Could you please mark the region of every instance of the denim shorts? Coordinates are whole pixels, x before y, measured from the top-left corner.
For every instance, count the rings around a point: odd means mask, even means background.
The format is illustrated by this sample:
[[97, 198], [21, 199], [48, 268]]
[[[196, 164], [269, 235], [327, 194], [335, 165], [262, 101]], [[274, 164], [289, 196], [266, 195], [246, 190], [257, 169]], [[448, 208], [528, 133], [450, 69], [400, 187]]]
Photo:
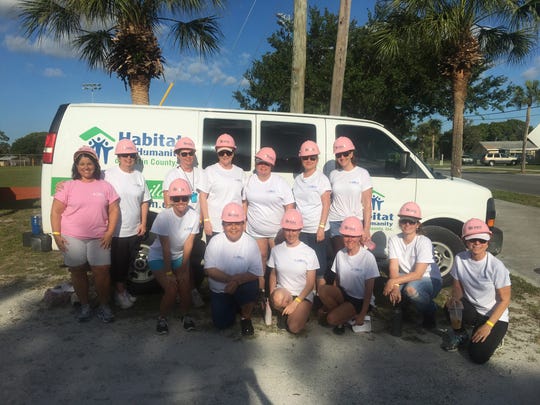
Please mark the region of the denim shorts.
[[[148, 265], [151, 271], [155, 272], [156, 271], [163, 271], [164, 269], [164, 260], [162, 259], [158, 259], [156, 260], [152, 260], [148, 262]], [[183, 257], [174, 260], [172, 260], [171, 266], [173, 270], [174, 271], [179, 268], [180, 268], [183, 262]]]

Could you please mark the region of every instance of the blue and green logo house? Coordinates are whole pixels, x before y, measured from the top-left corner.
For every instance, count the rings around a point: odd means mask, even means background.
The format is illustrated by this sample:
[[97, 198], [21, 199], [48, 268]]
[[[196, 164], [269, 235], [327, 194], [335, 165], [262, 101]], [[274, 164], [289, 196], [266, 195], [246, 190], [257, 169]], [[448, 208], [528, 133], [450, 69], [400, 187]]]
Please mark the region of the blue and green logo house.
[[104, 131], [97, 127], [93, 127], [86, 131], [79, 136], [82, 140], [88, 143], [88, 145], [94, 149], [99, 159], [101, 159], [107, 165], [109, 157], [109, 152], [113, 150], [116, 140], [111, 136]]

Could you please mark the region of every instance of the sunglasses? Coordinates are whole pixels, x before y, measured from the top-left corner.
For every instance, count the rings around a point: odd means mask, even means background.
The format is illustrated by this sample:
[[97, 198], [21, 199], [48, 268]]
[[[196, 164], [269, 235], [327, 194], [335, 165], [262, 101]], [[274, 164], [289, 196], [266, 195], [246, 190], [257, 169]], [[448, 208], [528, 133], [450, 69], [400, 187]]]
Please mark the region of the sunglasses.
[[191, 152], [179, 152], [180, 156], [185, 157], [190, 156], [194, 156], [195, 152], [193, 151], [189, 151]]
[[244, 222], [223, 222], [223, 226], [243, 226]]
[[137, 158], [137, 154], [119, 154], [118, 156], [121, 158], [126, 158], [131, 157], [129, 158], [135, 159]]
[[308, 160], [312, 161], [316, 161], [318, 158], [318, 156], [314, 155], [312, 156], [303, 156], [300, 158], [304, 161], [308, 161]]
[[345, 151], [347, 152], [342, 152], [335, 154], [336, 159], [338, 159], [342, 157], [348, 157], [350, 155], [351, 151]]
[[175, 203], [182, 202], [188, 202], [190, 198], [189, 196], [174, 196], [170, 197], [171, 201]]
[[231, 151], [223, 150], [218, 152], [218, 156], [222, 157], [225, 156], [232, 156], [233, 154], [233, 152]]
[[271, 166], [271, 164], [262, 160], [256, 159], [255, 161], [256, 165], [260, 165]]
[[283, 232], [299, 232], [302, 230], [300, 229], [291, 229], [283, 228]]
[[409, 219], [400, 219], [399, 222], [400, 225], [404, 225], [406, 224], [410, 225], [414, 225], [418, 223], [418, 221]]
[[485, 240], [476, 238], [471, 239], [467, 240], [467, 242], [474, 243], [485, 244], [489, 241]]

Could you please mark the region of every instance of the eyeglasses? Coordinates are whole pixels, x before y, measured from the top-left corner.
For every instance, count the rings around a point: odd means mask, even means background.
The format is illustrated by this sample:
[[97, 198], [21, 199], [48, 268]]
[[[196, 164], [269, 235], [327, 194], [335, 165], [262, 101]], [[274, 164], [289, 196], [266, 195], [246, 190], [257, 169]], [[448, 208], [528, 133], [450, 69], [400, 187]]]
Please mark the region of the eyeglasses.
[[308, 160], [312, 161], [316, 161], [318, 158], [318, 156], [314, 155], [312, 156], [303, 156], [300, 158], [304, 161], [308, 161]]
[[410, 225], [414, 225], [418, 223], [418, 221], [417, 220], [405, 219], [400, 219], [399, 222], [400, 225], [406, 225], [404, 224]]
[[351, 151], [347, 151], [345, 152], [336, 153], [335, 155], [336, 159], [338, 159], [342, 157], [348, 157], [350, 155]]
[[188, 202], [190, 198], [189, 196], [174, 196], [170, 197], [171, 201], [175, 203], [182, 202]]
[[232, 151], [222, 150], [218, 152], [218, 156], [222, 157], [225, 156], [232, 156], [233, 154], [233, 152]]
[[476, 238], [471, 239], [467, 240], [467, 242], [474, 243], [485, 244], [489, 241], [485, 240]]
[[119, 154], [118, 156], [121, 158], [126, 158], [131, 157], [129, 158], [135, 159], [137, 158], [137, 154]]
[[191, 151], [187, 152], [179, 152], [180, 156], [185, 157], [190, 156], [194, 156], [195, 152], [194, 151]]

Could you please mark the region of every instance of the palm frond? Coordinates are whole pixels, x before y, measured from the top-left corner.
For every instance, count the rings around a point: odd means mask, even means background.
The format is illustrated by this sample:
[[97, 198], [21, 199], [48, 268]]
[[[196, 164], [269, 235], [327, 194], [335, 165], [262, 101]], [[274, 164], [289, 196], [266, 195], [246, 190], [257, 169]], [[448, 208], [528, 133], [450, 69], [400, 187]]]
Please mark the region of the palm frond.
[[80, 31], [80, 15], [74, 10], [63, 3], [46, 0], [26, 0], [21, 3], [19, 17], [26, 35], [41, 37], [46, 34], [51, 33], [57, 41], [58, 40], [68, 37]]
[[170, 36], [172, 37], [174, 45], [177, 46], [182, 50], [195, 49], [204, 56], [215, 53], [219, 48], [219, 41], [222, 35], [218, 25], [216, 17], [211, 16], [196, 19], [188, 22], [177, 21], [171, 28]]
[[110, 30], [99, 30], [101, 31], [89, 32], [79, 36], [73, 41], [75, 46], [79, 48], [81, 53], [80, 58], [87, 61], [89, 66], [91, 69], [102, 68], [106, 68], [107, 60], [107, 56], [111, 49], [113, 36]]

